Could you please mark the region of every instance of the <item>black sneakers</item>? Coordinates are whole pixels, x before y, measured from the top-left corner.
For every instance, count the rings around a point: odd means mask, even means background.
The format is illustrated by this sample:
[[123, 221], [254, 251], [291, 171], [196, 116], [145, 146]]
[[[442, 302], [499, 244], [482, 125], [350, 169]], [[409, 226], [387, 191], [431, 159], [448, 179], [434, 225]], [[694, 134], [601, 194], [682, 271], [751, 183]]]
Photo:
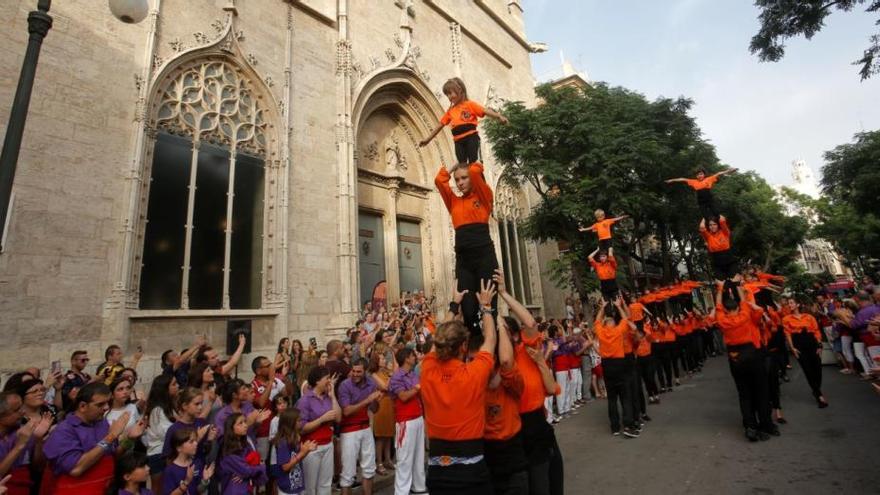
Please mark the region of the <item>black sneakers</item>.
[[638, 438], [640, 434], [639, 431], [631, 428], [624, 428], [622, 432], [625, 438]]

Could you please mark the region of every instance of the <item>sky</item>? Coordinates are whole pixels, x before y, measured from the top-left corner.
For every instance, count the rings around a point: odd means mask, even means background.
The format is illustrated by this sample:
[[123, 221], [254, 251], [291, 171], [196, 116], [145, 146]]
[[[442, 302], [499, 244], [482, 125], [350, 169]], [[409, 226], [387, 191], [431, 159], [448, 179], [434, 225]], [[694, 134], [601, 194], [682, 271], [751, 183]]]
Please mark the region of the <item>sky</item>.
[[548, 43], [549, 52], [532, 55], [533, 74], [540, 83], [562, 76], [560, 51], [578, 72], [585, 72], [591, 81], [603, 81], [637, 91], [649, 98], [685, 96], [695, 101], [693, 112], [706, 138], [713, 143], [722, 162], [737, 168], [756, 171], [772, 184], [791, 184], [791, 161], [804, 158], [819, 179], [825, 151], [851, 141], [855, 132], [880, 129], [880, 75], [862, 83], [854, 62], [868, 45], [868, 37], [879, 30], [874, 24], [878, 17], [857, 9], [848, 13], [836, 11], [826, 19], [826, 25], [810, 42], [801, 38], [789, 40], [783, 61], [764, 64], [747, 50], [751, 37], [759, 30], [758, 9], [748, 0], [523, 0], [528, 40]]

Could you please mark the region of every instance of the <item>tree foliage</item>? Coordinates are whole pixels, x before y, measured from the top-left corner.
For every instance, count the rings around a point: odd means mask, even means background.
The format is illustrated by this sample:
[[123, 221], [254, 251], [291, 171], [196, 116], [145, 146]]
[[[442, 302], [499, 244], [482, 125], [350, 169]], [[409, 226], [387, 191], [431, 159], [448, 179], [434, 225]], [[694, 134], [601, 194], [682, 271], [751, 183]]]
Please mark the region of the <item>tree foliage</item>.
[[[542, 103], [532, 109], [519, 102], [511, 102], [503, 109], [510, 122], [507, 126], [491, 122], [486, 129], [495, 157], [505, 168], [503, 180], [516, 185], [529, 184], [537, 190], [541, 200], [532, 210], [522, 229], [529, 237], [541, 241], [565, 241], [571, 250], [551, 268], [557, 281], [565, 280], [564, 270], [568, 264], [571, 283], [584, 299], [593, 282], [586, 259], [597, 243], [595, 234], [578, 232], [578, 226], [594, 223], [593, 210], [600, 208], [610, 215], [628, 214], [632, 218], [615, 226], [615, 249], [624, 286], [644, 285], [630, 260], [660, 274], [667, 283], [678, 276], [677, 266], [683, 265], [691, 278], [699, 278], [708, 268], [702, 240], [698, 234], [699, 215], [693, 191], [683, 185], [666, 185], [664, 179], [692, 176], [699, 167], [711, 172], [723, 170], [712, 145], [705, 139], [690, 112], [693, 102], [685, 98], [648, 100], [636, 92], [599, 83], [583, 90], [542, 85], [535, 90]], [[790, 260], [807, 228], [803, 220], [786, 218], [769, 185], [753, 173], [723, 177], [716, 189], [716, 198], [734, 228], [734, 243], [741, 255], [763, 265], [784, 265]], [[659, 250], [646, 249], [650, 244], [659, 244]]]
[[[785, 55], [785, 41], [790, 38], [802, 35], [809, 40], [824, 27], [826, 18], [835, 10], [849, 11], [868, 2], [865, 11], [873, 13], [880, 12], [880, 0], [755, 0], [755, 5], [761, 9], [759, 16], [761, 26], [758, 33], [751, 38], [750, 51], [757, 54], [762, 61], [780, 61]], [[869, 43], [861, 58], [852, 63], [860, 66], [859, 73], [863, 81], [880, 72], [880, 34], [875, 34], [869, 37]], [[875, 24], [880, 25], [880, 20]]]
[[853, 143], [840, 145], [825, 153], [826, 164], [822, 169], [821, 185], [825, 194], [833, 201], [850, 204], [858, 214], [880, 216], [880, 131], [856, 133]]

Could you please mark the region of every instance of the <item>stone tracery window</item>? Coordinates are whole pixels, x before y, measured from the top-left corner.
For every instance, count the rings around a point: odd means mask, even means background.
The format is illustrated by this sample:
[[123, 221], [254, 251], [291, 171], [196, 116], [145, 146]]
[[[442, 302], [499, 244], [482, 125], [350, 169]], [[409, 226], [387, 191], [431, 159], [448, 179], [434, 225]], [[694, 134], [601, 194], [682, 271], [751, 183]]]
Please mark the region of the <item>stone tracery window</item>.
[[262, 288], [264, 168], [267, 151], [267, 126], [262, 105], [250, 81], [238, 67], [218, 56], [184, 65], [171, 74], [158, 92], [158, 108], [154, 121], [157, 134], [153, 154], [140, 285], [140, 309], [252, 309], [261, 307]]
[[518, 225], [526, 217], [525, 206], [525, 199], [520, 191], [515, 189], [502, 181], [496, 192], [494, 208], [494, 216], [498, 223], [499, 231], [499, 241], [502, 257], [501, 264], [505, 274], [505, 284], [516, 299], [528, 305], [533, 304], [531, 281], [525, 239], [519, 236]]

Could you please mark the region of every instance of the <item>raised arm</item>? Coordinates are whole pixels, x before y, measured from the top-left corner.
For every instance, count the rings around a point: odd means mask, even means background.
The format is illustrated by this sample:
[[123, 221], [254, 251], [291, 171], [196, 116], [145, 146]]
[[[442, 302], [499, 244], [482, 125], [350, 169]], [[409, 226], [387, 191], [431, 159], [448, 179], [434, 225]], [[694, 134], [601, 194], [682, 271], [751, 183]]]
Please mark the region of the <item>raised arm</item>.
[[498, 326], [497, 330], [498, 342], [498, 358], [502, 370], [509, 370], [513, 368], [514, 362], [514, 352], [506, 324], [504, 318], [498, 318]]
[[588, 255], [588, 260], [592, 262], [593, 260], [594, 262], [594, 258], [598, 253], [600, 249], [598, 246], [595, 250]]
[[667, 185], [668, 184], [679, 182], [685, 182], [689, 179], [683, 178], [672, 178], [664, 181]]
[[492, 300], [496, 293], [495, 287], [492, 281], [481, 279], [481, 290], [477, 297], [482, 313], [482, 328], [484, 341], [480, 348], [480, 351], [489, 353], [494, 355], [497, 338], [494, 315], [492, 313]]
[[431, 132], [426, 138], [419, 142], [419, 147], [423, 147], [430, 143], [443, 128], [445, 126], [440, 122]]
[[508, 124], [508, 119], [498, 112], [490, 108], [484, 107], [484, 112], [486, 116], [499, 120], [502, 124]]
[[449, 184], [451, 176], [448, 170], [445, 166], [441, 166], [435, 178], [435, 184], [448, 211], [451, 211], [453, 199], [455, 196]]
[[493, 280], [497, 288], [498, 293], [508, 306], [511, 312], [518, 319], [527, 338], [534, 338], [538, 333], [536, 321], [530, 312], [518, 301], [510, 294], [506, 290], [504, 279], [504, 273], [499, 267], [495, 272]]
[[240, 360], [244, 350], [246, 343], [246, 338], [244, 334], [239, 334], [238, 345], [237, 349], [232, 356], [231, 356], [226, 364], [222, 366], [221, 371], [221, 375], [226, 375], [232, 371], [237, 365]]

